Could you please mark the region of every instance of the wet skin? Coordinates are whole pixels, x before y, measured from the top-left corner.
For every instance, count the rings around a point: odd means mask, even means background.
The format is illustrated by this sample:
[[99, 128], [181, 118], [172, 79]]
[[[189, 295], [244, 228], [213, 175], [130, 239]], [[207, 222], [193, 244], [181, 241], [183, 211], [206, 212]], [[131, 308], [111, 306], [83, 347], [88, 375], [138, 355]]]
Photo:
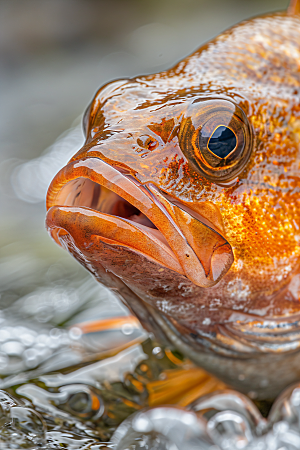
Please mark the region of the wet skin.
[[146, 327], [160, 333], [201, 365], [243, 391], [254, 390], [258, 396], [272, 397], [287, 384], [300, 376], [299, 361], [300, 261], [300, 2], [292, 2], [288, 13], [281, 13], [250, 19], [228, 30], [166, 72], [109, 83], [99, 90], [85, 114], [84, 123], [86, 143], [56, 176], [48, 190], [46, 223], [51, 236], [64, 247], [101, 282], [117, 291]]

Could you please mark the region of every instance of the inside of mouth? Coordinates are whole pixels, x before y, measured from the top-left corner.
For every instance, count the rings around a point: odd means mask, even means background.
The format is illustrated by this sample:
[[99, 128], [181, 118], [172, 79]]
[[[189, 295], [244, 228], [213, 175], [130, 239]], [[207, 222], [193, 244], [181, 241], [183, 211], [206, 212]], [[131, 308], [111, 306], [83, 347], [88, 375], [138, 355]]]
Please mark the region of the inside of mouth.
[[157, 227], [151, 222], [149, 218], [133, 205], [112, 191], [86, 178], [79, 178], [69, 182], [61, 189], [56, 202], [60, 205], [67, 206], [87, 207], [100, 212], [125, 219], [145, 227], [152, 229], [157, 229]]

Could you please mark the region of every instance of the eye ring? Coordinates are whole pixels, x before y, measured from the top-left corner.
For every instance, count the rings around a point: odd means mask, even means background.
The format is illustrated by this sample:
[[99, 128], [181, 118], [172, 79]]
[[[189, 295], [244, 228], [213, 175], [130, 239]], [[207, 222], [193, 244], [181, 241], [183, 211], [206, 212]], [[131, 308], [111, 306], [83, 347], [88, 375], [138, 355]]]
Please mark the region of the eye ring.
[[179, 141], [181, 149], [194, 168], [208, 179], [216, 183], [220, 183], [229, 181], [237, 177], [245, 167], [251, 154], [253, 143], [253, 132], [246, 115], [240, 107], [229, 100], [217, 99], [208, 99], [210, 100], [197, 99], [188, 109], [188, 117], [184, 119], [179, 134]]

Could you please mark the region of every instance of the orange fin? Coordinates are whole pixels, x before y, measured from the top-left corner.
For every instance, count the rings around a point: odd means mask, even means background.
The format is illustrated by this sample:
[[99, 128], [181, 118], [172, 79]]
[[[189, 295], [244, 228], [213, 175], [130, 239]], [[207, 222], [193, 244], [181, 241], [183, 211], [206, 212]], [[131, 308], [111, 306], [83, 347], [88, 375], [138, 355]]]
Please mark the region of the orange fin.
[[84, 334], [104, 331], [117, 329], [121, 329], [123, 325], [130, 325], [134, 328], [139, 328], [140, 324], [137, 318], [133, 316], [119, 316], [115, 317], [108, 317], [110, 318], [100, 320], [83, 322], [83, 323], [76, 324], [76, 327], [81, 329]]
[[288, 14], [294, 15], [299, 14], [300, 14], [300, 0], [291, 0], [288, 9]]
[[226, 388], [225, 384], [209, 374], [202, 369], [197, 367], [193, 367], [189, 369], [176, 369], [166, 370], [163, 372], [164, 378], [163, 380], [157, 380], [147, 383], [147, 390], [149, 395], [148, 399], [148, 403], [150, 407], [166, 404], [176, 404], [182, 406], [186, 406], [200, 397], [209, 393]]

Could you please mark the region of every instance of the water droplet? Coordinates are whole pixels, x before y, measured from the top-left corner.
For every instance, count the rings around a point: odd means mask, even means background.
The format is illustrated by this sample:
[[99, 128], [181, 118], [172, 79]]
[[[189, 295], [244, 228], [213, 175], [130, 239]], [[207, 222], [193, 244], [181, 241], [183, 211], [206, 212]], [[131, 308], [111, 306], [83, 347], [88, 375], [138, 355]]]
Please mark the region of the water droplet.
[[132, 334], [134, 330], [132, 324], [128, 323], [126, 323], [122, 325], [121, 330], [124, 335], [130, 335]]
[[78, 327], [72, 327], [69, 331], [69, 337], [74, 340], [77, 340], [81, 338], [82, 334], [82, 330]]
[[155, 347], [154, 349], [153, 347], [152, 354], [158, 359], [162, 359], [164, 357], [164, 353], [162, 349], [159, 347]]

